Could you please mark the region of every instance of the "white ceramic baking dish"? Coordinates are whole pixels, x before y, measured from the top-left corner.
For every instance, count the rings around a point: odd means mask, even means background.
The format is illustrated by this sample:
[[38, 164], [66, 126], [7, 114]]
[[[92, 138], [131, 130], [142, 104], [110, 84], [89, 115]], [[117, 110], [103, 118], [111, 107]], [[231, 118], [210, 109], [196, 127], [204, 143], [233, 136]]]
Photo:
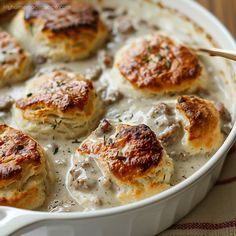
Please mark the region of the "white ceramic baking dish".
[[[51, 213], [21, 210], [7, 207], [0, 207], [0, 235], [19, 235], [24, 234], [26, 235], [69, 236], [80, 235], [78, 236], [103, 235], [121, 236], [131, 235], [135, 236], [154, 235], [162, 231], [173, 224], [193, 209], [206, 195], [218, 177], [221, 170], [227, 153], [234, 141], [236, 136], [236, 126], [234, 125], [233, 129], [223, 145], [211, 159], [199, 170], [186, 180], [166, 191], [150, 198], [131, 204], [110, 209], [100, 210], [93, 212], [55, 213]], [[164, 0], [165, 4], [176, 9], [189, 17], [199, 25], [203, 27], [216, 41], [220, 47], [228, 49], [236, 49], [236, 45], [233, 38], [218, 20], [202, 7], [193, 1], [187, 0]], [[230, 91], [229, 89], [230, 96], [235, 97], [236, 92], [235, 87], [234, 74], [236, 74], [236, 67], [232, 63], [227, 73], [228, 80]], [[233, 107], [236, 107], [235, 102], [232, 98]], [[233, 110], [233, 120], [235, 121]]]

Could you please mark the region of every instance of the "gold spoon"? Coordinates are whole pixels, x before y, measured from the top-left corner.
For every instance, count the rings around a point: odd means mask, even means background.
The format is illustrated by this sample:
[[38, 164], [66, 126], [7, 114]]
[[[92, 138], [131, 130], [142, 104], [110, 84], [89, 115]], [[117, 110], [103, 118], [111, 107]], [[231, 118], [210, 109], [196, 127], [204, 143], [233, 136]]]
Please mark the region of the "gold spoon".
[[192, 48], [196, 53], [200, 53], [209, 54], [211, 56], [216, 56], [225, 58], [231, 60], [236, 61], [236, 51], [231, 50], [227, 50], [216, 48], [206, 49], [208, 48], [199, 48], [195, 47], [197, 48]]

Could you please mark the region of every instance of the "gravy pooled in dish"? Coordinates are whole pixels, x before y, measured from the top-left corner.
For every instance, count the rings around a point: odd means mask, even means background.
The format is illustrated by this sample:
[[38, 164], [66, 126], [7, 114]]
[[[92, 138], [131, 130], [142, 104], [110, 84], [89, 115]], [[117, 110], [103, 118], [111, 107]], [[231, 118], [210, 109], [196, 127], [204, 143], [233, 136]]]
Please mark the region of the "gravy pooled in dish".
[[[112, 0], [79, 2], [75, 0], [44, 0], [34, 2], [23, 7], [7, 22], [1, 22], [0, 45], [3, 73], [0, 85], [0, 205], [54, 212], [88, 211], [128, 204], [160, 193], [189, 177], [208, 161], [223, 143], [231, 129], [231, 109], [227, 93], [227, 85], [224, 74], [227, 70], [215, 58], [201, 57], [191, 50], [187, 45], [214, 45], [213, 40], [188, 19], [172, 9], [140, 0], [134, 1], [118, 1]], [[14, 60], [8, 60], [13, 54]], [[7, 77], [8, 73], [13, 76]]]

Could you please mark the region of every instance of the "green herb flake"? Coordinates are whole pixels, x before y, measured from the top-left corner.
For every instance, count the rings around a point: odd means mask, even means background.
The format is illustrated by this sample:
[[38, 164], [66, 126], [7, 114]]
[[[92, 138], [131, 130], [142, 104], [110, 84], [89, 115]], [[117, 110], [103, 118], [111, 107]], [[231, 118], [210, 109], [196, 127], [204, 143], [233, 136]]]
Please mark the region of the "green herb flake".
[[31, 97], [33, 94], [32, 93], [28, 93], [27, 96], [27, 97]]
[[56, 81], [57, 87], [60, 87], [65, 85], [65, 82], [61, 81]]
[[165, 62], [167, 69], [169, 69], [171, 68], [171, 61], [167, 60], [166, 59], [166, 64]]
[[106, 141], [106, 136], [104, 134], [103, 138], [103, 142], [105, 146], [107, 142]]
[[148, 64], [150, 61], [150, 59], [146, 56], [144, 56], [142, 60], [144, 60], [142, 61]]
[[157, 55], [158, 60], [161, 61], [163, 58], [161, 54], [159, 52]]
[[53, 124], [52, 125], [53, 130], [55, 130], [57, 127], [58, 126], [61, 124], [62, 120], [58, 120], [60, 121], [55, 120], [55, 123]]
[[160, 48], [164, 50], [169, 50], [170, 49], [168, 45], [162, 45]]
[[56, 147], [53, 153], [53, 155], [56, 155], [58, 153], [59, 149], [59, 147]]
[[149, 46], [148, 45], [147, 50], [150, 54], [151, 50], [151, 47]]

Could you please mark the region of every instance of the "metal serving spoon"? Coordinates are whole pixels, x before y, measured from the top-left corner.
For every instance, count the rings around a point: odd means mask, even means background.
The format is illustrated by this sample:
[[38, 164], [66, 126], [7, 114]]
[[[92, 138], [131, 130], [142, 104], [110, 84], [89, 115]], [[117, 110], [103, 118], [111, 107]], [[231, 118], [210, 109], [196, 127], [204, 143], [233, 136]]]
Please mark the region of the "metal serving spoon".
[[225, 58], [231, 60], [236, 61], [236, 51], [231, 50], [227, 50], [216, 48], [206, 49], [208, 48], [199, 48], [195, 47], [197, 48], [192, 48], [192, 50], [196, 51], [194, 52], [201, 54], [199, 53], [209, 54], [211, 56], [217, 56]]

